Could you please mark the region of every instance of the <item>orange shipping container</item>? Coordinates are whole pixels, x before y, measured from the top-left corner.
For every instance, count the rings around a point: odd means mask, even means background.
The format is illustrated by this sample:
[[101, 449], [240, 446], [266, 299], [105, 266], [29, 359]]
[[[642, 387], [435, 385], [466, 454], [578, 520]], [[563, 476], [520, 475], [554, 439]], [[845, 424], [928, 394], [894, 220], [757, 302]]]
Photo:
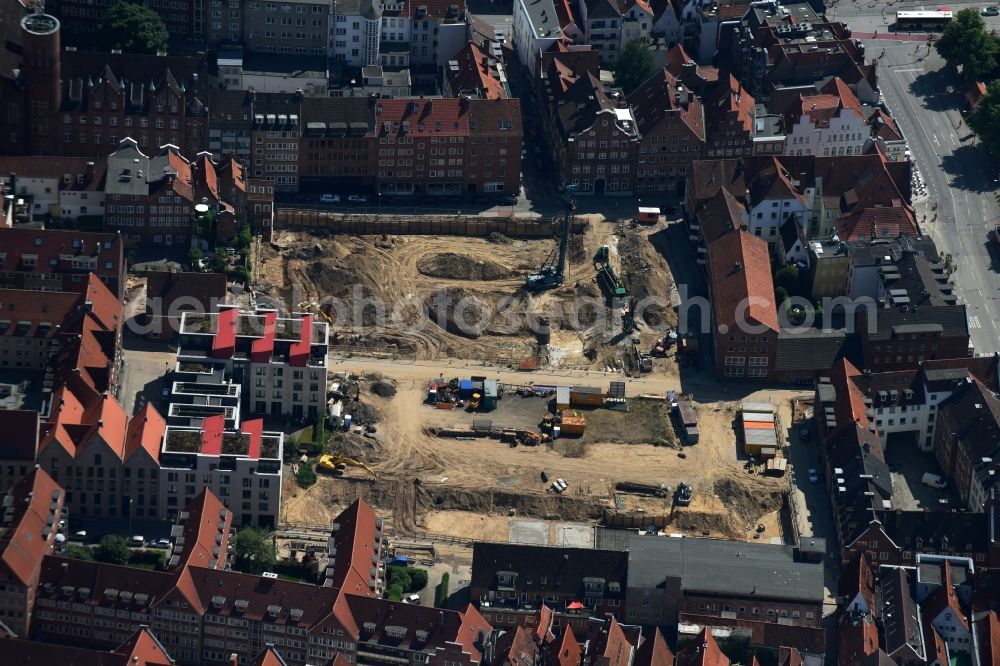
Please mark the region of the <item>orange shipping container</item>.
[[566, 434], [581, 435], [585, 433], [586, 421], [585, 417], [579, 416], [564, 416], [560, 425], [562, 434]]

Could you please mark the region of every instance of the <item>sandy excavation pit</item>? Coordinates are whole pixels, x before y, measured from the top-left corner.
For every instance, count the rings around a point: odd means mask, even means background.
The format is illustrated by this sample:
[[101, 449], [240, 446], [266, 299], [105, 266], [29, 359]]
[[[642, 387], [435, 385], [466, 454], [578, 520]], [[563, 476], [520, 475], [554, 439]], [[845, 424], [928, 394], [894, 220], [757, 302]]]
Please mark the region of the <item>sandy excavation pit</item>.
[[[672, 281], [666, 262], [639, 231], [627, 231], [628, 240], [618, 243], [615, 225], [592, 220], [586, 233], [570, 237], [566, 284], [560, 289], [534, 295], [523, 291], [524, 276], [538, 269], [557, 249], [557, 239], [527, 240], [504, 238], [408, 236], [336, 236], [298, 232], [280, 232], [262, 252], [261, 289], [291, 310], [300, 302], [318, 302], [335, 320], [333, 344], [391, 348], [420, 359], [452, 357], [490, 359], [504, 357], [512, 363], [534, 355], [546, 359], [548, 350], [538, 347], [536, 319], [548, 316], [552, 329], [576, 340], [568, 354], [559, 349], [558, 358], [565, 364], [600, 367], [607, 364], [609, 356], [602, 348], [620, 331], [620, 313], [605, 307], [591, 259], [601, 244], [623, 244], [630, 254], [621, 257], [636, 285], [636, 297], [655, 296], [668, 305]], [[669, 323], [674, 313], [661, 305], [646, 308], [645, 323]], [[644, 345], [657, 336], [640, 331]]]

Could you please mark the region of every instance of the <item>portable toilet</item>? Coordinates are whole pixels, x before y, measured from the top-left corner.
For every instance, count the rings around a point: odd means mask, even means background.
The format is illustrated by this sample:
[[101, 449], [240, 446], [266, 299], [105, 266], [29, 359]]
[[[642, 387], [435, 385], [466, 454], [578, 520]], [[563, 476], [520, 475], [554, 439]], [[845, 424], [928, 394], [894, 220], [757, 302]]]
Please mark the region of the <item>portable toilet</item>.
[[473, 391], [473, 382], [469, 379], [461, 379], [459, 383], [459, 397], [463, 399], [470, 399]]
[[484, 380], [484, 392], [481, 409], [486, 410], [491, 410], [496, 409], [498, 398], [498, 384], [496, 380], [490, 379]]
[[349, 431], [351, 427], [352, 423], [352, 415], [348, 414], [343, 417], [343, 427], [344, 431]]

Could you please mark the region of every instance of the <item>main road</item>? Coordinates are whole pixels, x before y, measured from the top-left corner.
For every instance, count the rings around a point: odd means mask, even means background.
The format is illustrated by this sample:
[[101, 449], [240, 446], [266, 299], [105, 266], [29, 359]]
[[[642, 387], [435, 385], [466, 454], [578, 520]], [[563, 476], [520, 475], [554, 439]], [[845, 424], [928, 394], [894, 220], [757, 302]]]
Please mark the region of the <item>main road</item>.
[[[882, 14], [892, 17], [896, 10], [922, 8], [920, 4], [912, 2], [873, 6], [865, 2], [846, 3], [842, 0], [837, 5], [840, 16], [861, 37], [867, 37], [879, 30], [874, 39], [865, 39], [867, 59], [878, 58], [878, 80], [883, 100], [889, 107], [907, 141], [914, 162], [926, 184], [927, 194], [926, 208], [927, 218], [921, 228], [936, 241], [939, 252], [950, 254], [957, 269], [952, 277], [961, 300], [967, 305], [970, 332], [977, 355], [1000, 351], [1000, 276], [987, 233], [1000, 221], [1000, 206], [997, 201], [998, 166], [977, 142], [966, 124], [961, 110], [966, 107], [960, 82], [925, 40], [901, 41], [884, 38]], [[951, 8], [978, 7], [983, 3], [948, 3]]]

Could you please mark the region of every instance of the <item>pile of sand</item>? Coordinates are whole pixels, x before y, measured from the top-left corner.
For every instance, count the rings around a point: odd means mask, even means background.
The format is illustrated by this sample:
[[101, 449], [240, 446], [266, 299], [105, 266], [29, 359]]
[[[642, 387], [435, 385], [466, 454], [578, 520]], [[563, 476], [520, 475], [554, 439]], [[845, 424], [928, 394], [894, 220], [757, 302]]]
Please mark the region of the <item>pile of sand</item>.
[[419, 272], [429, 277], [449, 279], [489, 280], [507, 279], [513, 275], [513, 270], [503, 265], [489, 260], [479, 259], [456, 253], [448, 252], [428, 255], [419, 259], [416, 265]]

